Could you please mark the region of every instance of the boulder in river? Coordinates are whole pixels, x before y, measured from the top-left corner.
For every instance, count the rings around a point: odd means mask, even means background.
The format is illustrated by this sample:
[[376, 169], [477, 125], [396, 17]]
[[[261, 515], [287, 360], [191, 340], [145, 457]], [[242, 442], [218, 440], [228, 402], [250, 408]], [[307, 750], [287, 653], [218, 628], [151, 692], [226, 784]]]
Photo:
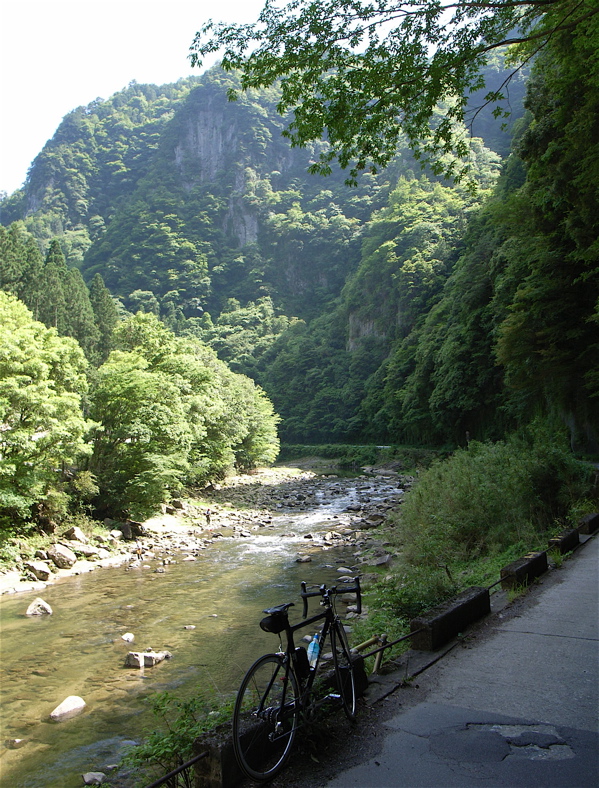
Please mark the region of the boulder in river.
[[296, 559], [297, 564], [298, 563], [307, 563], [312, 561], [312, 557], [305, 555], [299, 555]]
[[46, 602], [42, 598], [38, 597], [27, 607], [26, 615], [30, 616], [43, 615], [51, 615], [53, 612], [51, 606]]
[[126, 667], [151, 667], [163, 661], [172, 657], [171, 653], [167, 651], [160, 652], [156, 652], [149, 650], [151, 651], [139, 652], [129, 652], [126, 657], [125, 664]]
[[146, 531], [142, 523], [132, 520], [128, 520], [124, 522], [118, 523], [117, 527], [125, 540], [131, 540], [145, 535]]
[[85, 785], [99, 785], [103, 784], [106, 777], [105, 773], [99, 772], [89, 772], [82, 775], [83, 780]]
[[86, 543], [77, 542], [73, 542], [70, 547], [76, 554], [86, 556], [84, 557], [89, 558], [98, 557], [100, 548], [94, 546]]
[[87, 705], [81, 697], [77, 696], [69, 696], [51, 712], [50, 717], [53, 720], [63, 720], [74, 716], [82, 711]]
[[129, 643], [134, 641], [135, 637], [133, 633], [126, 633], [121, 636], [122, 640]]
[[19, 749], [27, 744], [27, 739], [14, 738], [10, 739], [6, 739], [4, 743], [6, 748], [11, 749]]
[[47, 551], [50, 558], [58, 568], [65, 569], [71, 568], [75, 563], [77, 559], [75, 553], [66, 546], [59, 544], [54, 544]]

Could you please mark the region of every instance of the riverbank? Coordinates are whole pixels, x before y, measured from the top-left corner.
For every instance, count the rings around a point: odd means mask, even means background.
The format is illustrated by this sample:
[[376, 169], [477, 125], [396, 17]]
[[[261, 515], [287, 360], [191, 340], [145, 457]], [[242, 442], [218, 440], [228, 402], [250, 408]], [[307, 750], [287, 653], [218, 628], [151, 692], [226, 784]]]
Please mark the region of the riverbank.
[[[55, 534], [14, 540], [21, 557], [14, 568], [0, 575], [0, 595], [44, 590], [49, 584], [96, 570], [140, 567], [158, 572], [176, 560], [193, 561], [217, 539], [229, 537], [245, 539], [264, 529], [274, 528], [273, 513], [303, 512], [326, 505], [331, 499], [343, 494], [350, 485], [358, 487], [359, 498], [347, 511], [331, 518], [330, 529], [309, 535], [305, 538], [305, 548], [298, 552], [298, 561], [308, 562], [315, 551], [345, 544], [369, 550], [375, 566], [384, 565], [387, 554], [367, 532], [383, 524], [387, 512], [399, 505], [414, 479], [387, 468], [369, 468], [359, 476], [340, 477], [328, 461], [310, 458], [292, 464], [256, 470], [250, 474], [231, 476], [198, 492], [198, 496], [174, 500], [164, 506], [161, 513], [141, 523], [108, 521], [88, 529], [87, 535], [79, 528], [58, 528]], [[48, 553], [52, 545], [60, 545], [73, 554], [73, 559], [61, 558], [58, 566]], [[382, 483], [388, 486], [384, 500], [373, 501], [371, 496]]]
[[[320, 475], [302, 468], [278, 468], [235, 479], [201, 492], [203, 497], [186, 500], [144, 524], [146, 534], [137, 540], [116, 540], [128, 561], [114, 571], [89, 571], [76, 576], [55, 572], [56, 579], [41, 589], [1, 597], [5, 736], [19, 742], [19, 749], [2, 749], [2, 767], [15, 783], [40, 788], [75, 788], [86, 771], [109, 771], [121, 758], [123, 747], [138, 743], [147, 735], [147, 725], [160, 725], [152, 719], [147, 701], [165, 691], [182, 698], [200, 697], [204, 691], [226, 705], [251, 661], [274, 646], [257, 624], [264, 607], [298, 599], [300, 583], [337, 585], [357, 574], [385, 575], [390, 558], [379, 521], [387, 509], [403, 498], [399, 475], [372, 474], [342, 478], [333, 472]], [[171, 652], [173, 658], [144, 671], [126, 666], [127, 651], [150, 649]], [[84, 698], [86, 709], [72, 722], [50, 724], [48, 714], [69, 695]], [[36, 596], [41, 596], [54, 612], [46, 616], [25, 616], [26, 609]], [[111, 771], [111, 781], [129, 787], [137, 777], [126, 770], [117, 777]], [[205, 509], [211, 509], [211, 524], [206, 524]], [[55, 540], [68, 542], [59, 529]], [[142, 547], [141, 558], [136, 555], [137, 541]], [[114, 522], [103, 528], [110, 535]], [[293, 610], [299, 619], [301, 605]]]

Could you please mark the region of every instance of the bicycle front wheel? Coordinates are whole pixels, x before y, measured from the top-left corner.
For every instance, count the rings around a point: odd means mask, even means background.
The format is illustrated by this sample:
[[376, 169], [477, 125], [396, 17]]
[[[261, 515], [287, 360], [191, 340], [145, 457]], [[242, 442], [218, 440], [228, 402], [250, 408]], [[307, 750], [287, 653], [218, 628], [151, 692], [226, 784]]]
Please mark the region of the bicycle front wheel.
[[233, 713], [233, 741], [235, 756], [240, 767], [248, 777], [260, 781], [269, 780], [281, 769], [288, 758], [297, 732], [299, 716], [299, 689], [295, 674], [284, 658], [274, 655], [266, 655], [256, 661], [248, 671], [239, 689]]
[[351, 654], [345, 631], [341, 623], [338, 623], [332, 627], [330, 636], [335, 674], [336, 688], [346, 715], [351, 722], [355, 719], [356, 711], [356, 690], [354, 670]]

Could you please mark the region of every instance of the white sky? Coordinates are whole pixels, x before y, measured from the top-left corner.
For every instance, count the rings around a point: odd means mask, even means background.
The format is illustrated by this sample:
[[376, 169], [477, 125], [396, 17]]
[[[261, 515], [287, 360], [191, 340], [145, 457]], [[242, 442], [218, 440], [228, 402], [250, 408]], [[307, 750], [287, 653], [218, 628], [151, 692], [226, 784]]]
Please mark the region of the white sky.
[[263, 0], [221, 0], [217, 3], [198, 0], [21, 0], [0, 0], [0, 190], [11, 193], [23, 184], [29, 166], [66, 114], [78, 106], [86, 105], [98, 97], [107, 98], [132, 82], [164, 84], [201, 71], [191, 69], [187, 56], [195, 33], [205, 20], [249, 22], [255, 20], [263, 5]]

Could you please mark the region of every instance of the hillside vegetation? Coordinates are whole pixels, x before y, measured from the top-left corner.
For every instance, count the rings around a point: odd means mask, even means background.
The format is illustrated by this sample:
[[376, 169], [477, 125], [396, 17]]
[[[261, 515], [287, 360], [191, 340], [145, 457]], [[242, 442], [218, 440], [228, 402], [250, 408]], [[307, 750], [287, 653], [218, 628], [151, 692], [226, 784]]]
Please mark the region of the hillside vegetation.
[[[0, 254], [3, 297], [1, 507], [6, 522], [29, 518], [33, 507], [67, 506], [71, 473], [89, 472], [99, 492], [87, 497], [109, 511], [133, 514], [147, 511], [178, 488], [214, 478], [236, 463], [240, 468], [275, 459], [279, 436], [286, 442], [404, 443], [454, 448], [472, 441], [499, 440], [541, 418], [557, 433], [567, 429], [572, 448], [589, 453], [599, 449], [599, 296], [597, 179], [599, 83], [594, 16], [561, 34], [537, 57], [529, 79], [523, 108], [513, 110], [512, 150], [488, 112], [468, 142], [469, 180], [454, 184], [433, 173], [451, 168], [448, 160], [422, 168], [401, 138], [394, 159], [380, 173], [363, 173], [351, 189], [341, 169], [321, 178], [306, 171], [328, 149], [323, 141], [292, 148], [281, 134], [284, 121], [277, 113], [278, 88], [250, 89], [229, 102], [226, 94], [239, 88], [239, 76], [213, 68], [202, 76], [159, 87], [132, 83], [124, 91], [71, 112], [32, 164], [25, 187], [1, 202]], [[72, 423], [52, 414], [44, 396], [72, 399]], [[40, 387], [29, 418], [17, 393], [24, 383]], [[496, 57], [486, 75], [500, 84], [503, 66]], [[47, 362], [45, 354], [55, 345], [61, 363]], [[23, 354], [37, 360], [34, 369], [22, 365]], [[62, 436], [49, 440], [59, 423]]]

